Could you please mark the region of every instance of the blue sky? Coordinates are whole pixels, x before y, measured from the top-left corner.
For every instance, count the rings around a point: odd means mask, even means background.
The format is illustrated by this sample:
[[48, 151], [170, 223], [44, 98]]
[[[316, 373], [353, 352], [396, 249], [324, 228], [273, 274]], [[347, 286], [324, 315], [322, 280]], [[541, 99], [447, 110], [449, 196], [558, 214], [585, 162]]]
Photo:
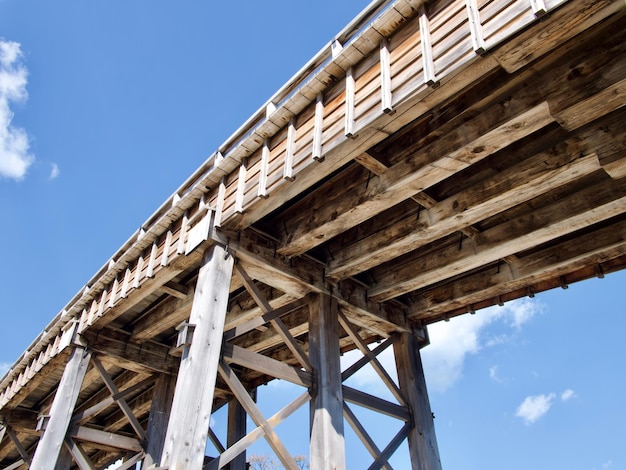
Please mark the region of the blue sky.
[[[31, 341], [154, 210], [233, 132], [369, 2], [365, 1], [288, 1], [244, 2], [83, 1], [0, 0], [0, 247], [0, 316], [3, 328], [0, 344], [0, 373], [13, 363]], [[624, 298], [625, 273], [614, 273], [601, 280], [589, 281], [454, 320], [431, 328], [432, 344], [423, 353], [444, 469], [626, 469], [626, 385], [621, 344], [626, 325]], [[306, 409], [278, 428], [293, 454], [306, 453]], [[350, 468], [368, 467], [366, 452], [347, 432]], [[384, 393], [372, 375], [365, 372], [353, 380], [370, 391]], [[296, 393], [281, 383], [261, 388], [260, 397]], [[370, 427], [381, 431], [381, 448], [396, 424], [378, 420]], [[400, 455], [394, 468], [407, 468]], [[276, 405], [265, 399], [268, 415]]]

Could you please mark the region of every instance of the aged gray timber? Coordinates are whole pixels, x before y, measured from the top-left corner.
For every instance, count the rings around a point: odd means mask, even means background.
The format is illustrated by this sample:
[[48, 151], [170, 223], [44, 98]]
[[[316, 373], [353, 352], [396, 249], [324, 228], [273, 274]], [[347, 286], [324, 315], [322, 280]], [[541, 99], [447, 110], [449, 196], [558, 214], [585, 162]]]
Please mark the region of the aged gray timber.
[[[122, 458], [124, 470], [141, 461], [144, 468], [244, 468], [247, 448], [263, 437], [286, 468], [298, 468], [292, 453], [279, 438], [276, 427], [309, 401], [311, 416], [310, 459], [312, 469], [352, 468], [343, 451], [343, 427], [348, 423], [371, 458], [370, 468], [390, 468], [389, 459], [406, 441], [413, 470], [441, 467], [418, 349], [428, 344], [428, 324], [593, 277], [603, 277], [626, 267], [626, 5], [623, 0], [374, 0], [227, 140], [155, 211], [43, 330], [0, 382], [0, 468], [24, 468], [32, 458], [32, 468], [104, 468]], [[278, 378], [302, 388], [301, 394], [270, 417], [263, 416], [253, 397], [258, 387]], [[399, 420], [399, 431], [382, 446], [357, 418], [356, 406]], [[394, 398], [386, 400], [343, 383], [369, 364]], [[227, 430], [209, 429], [211, 414], [227, 404], [230, 410]], [[398, 380], [377, 357], [389, 347], [394, 348]], [[356, 349], [363, 356], [342, 372], [339, 354]], [[46, 431], [37, 430], [37, 417], [50, 415]], [[215, 443], [217, 455], [204, 456], [207, 439]], [[245, 430], [246, 413], [257, 427]]]

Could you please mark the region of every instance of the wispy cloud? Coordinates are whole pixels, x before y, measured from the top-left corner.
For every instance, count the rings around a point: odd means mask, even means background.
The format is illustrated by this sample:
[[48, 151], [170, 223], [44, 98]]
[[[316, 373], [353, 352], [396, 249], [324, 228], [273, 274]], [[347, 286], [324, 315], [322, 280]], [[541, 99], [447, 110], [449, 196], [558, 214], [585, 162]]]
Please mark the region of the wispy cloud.
[[55, 163], [51, 163], [51, 169], [49, 177], [50, 180], [54, 180], [55, 179], [59, 176], [60, 172], [60, 170], [57, 164]]
[[11, 366], [11, 364], [2, 362], [0, 362], [0, 378], [8, 371]]
[[[549, 393], [547, 394], [543, 394], [531, 396], [527, 396], [519, 406], [516, 411], [516, 416], [522, 418], [527, 426], [528, 425], [532, 424], [546, 414], [550, 409], [554, 403], [557, 397], [557, 393]], [[559, 395], [562, 402], [567, 402], [576, 395], [574, 391], [568, 388]]]
[[547, 413], [550, 409], [556, 396], [553, 392], [549, 394], [544, 394], [532, 396], [527, 396], [517, 409], [516, 416], [522, 418], [527, 426], [535, 422]]
[[569, 389], [568, 389], [561, 393], [561, 400], [564, 401], [564, 402], [569, 400], [575, 396], [575, 392], [573, 390]]
[[0, 177], [10, 178], [19, 181], [24, 177], [28, 169], [34, 161], [34, 157], [29, 151], [29, 141], [25, 130], [12, 126], [13, 114], [9, 105], [26, 100], [27, 96], [26, 86], [27, 82], [27, 71], [21, 62], [22, 56], [20, 44], [12, 41], [6, 41], [0, 38]]
[[493, 365], [489, 369], [489, 374], [491, 379], [495, 382], [500, 383], [504, 382], [504, 378], [503, 380], [498, 374], [498, 366]]

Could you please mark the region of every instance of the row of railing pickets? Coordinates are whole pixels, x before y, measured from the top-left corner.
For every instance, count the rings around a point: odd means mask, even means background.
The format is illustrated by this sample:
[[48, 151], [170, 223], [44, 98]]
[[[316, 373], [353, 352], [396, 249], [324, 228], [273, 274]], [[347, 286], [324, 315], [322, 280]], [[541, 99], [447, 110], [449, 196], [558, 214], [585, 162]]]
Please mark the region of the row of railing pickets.
[[[442, 39], [438, 30], [441, 26], [420, 0], [401, 0], [381, 7], [385, 2], [374, 2], [368, 9], [375, 17], [365, 28], [360, 17], [361, 27], [343, 39], [330, 42], [325, 52], [312, 60], [318, 66], [311, 72], [305, 68], [303, 76], [296, 76], [276, 94], [182, 185], [117, 252], [67, 305], [34, 341], [1, 381], [0, 408], [4, 407], [23, 385], [67, 344], [65, 327], [73, 320], [80, 320], [80, 330], [95, 324], [145, 283], [157, 281], [159, 272], [169, 269], [175, 259], [188, 253], [188, 235], [195, 225], [202, 222], [202, 217], [193, 217], [199, 210], [197, 201], [206, 196], [215, 227], [224, 226], [247, 211], [249, 207], [296, 180], [299, 173], [313, 162], [322, 160], [333, 147], [355, 136], [380, 115], [389, 113], [423, 86], [434, 86], [444, 75], [451, 75], [468, 61], [468, 54], [463, 56], [461, 62], [438, 64], [436, 58]], [[467, 0], [463, 6], [470, 29], [462, 34], [471, 38], [473, 54], [484, 52], [529, 23], [516, 24], [516, 30], [486, 34], [481, 25], [482, 2]], [[332, 111], [341, 118], [342, 132], [333, 134], [331, 145], [323, 132], [338, 125], [328, 120], [329, 93], [338, 93], [344, 105]], [[376, 69], [367, 85], [377, 80], [375, 93], [361, 98], [360, 77], [370, 70], [360, 71], [361, 63], [369, 60]], [[565, 0], [526, 0], [534, 19], [562, 4]], [[410, 26], [415, 29], [410, 51], [403, 50], [394, 38], [395, 30]], [[357, 111], [362, 102], [368, 115], [365, 121]], [[369, 101], [377, 103], [375, 109], [368, 105]], [[256, 186], [256, 193], [250, 191], [250, 185]], [[377, 50], [376, 60], [369, 58]], [[286, 142], [276, 142], [278, 135]], [[254, 160], [259, 168], [251, 169]], [[399, 73], [406, 77], [399, 82]]]

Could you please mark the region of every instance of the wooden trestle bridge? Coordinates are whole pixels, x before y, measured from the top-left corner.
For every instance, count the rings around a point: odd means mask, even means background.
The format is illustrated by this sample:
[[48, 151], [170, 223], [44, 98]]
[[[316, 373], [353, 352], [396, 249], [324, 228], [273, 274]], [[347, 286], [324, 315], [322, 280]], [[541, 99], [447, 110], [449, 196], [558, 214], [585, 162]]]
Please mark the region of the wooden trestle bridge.
[[[156, 211], [49, 324], [3, 378], [0, 385], [0, 468], [41, 469], [102, 468], [122, 458], [122, 468], [200, 469], [245, 469], [245, 448], [264, 437], [287, 469], [298, 468], [273, 428], [297, 408], [310, 405], [310, 465], [315, 470], [351, 468], [344, 451], [343, 426], [351, 426], [372, 456], [372, 468], [391, 468], [386, 459], [407, 439], [413, 469], [441, 468], [418, 348], [428, 343], [428, 324], [626, 267], [626, 3], [622, 0], [380, 0], [374, 2], [266, 103]], [[278, 377], [302, 386], [303, 394], [272, 417], [262, 416], [252, 397], [256, 387]], [[400, 420], [400, 432], [379, 448], [352, 412], [359, 405]], [[366, 362], [372, 364], [396, 400], [377, 398], [342, 383]], [[227, 442], [215, 443], [221, 454], [205, 458], [211, 412], [228, 406]], [[393, 347], [399, 380], [394, 381], [375, 356], [386, 347]], [[363, 359], [342, 372], [339, 353], [354, 349], [363, 352]], [[257, 426], [246, 430], [246, 414]]]

